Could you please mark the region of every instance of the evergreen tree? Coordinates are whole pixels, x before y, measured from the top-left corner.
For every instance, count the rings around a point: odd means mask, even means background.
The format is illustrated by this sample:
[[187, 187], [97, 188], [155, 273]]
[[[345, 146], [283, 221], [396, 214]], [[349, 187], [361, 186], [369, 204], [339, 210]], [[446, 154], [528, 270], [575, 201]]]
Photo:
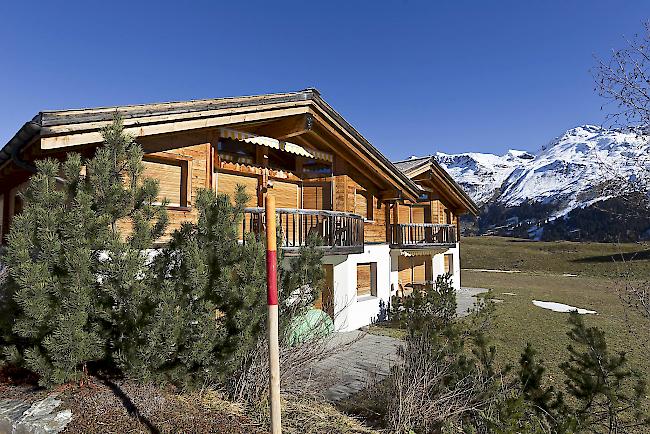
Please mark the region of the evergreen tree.
[[650, 420], [642, 413], [641, 404], [645, 394], [645, 383], [639, 373], [628, 368], [628, 362], [625, 353], [611, 354], [608, 350], [604, 334], [599, 328], [586, 326], [578, 313], [572, 312], [569, 321], [572, 328], [567, 334], [580, 350], [571, 345], [567, 347], [570, 354], [569, 360], [560, 366], [567, 377], [566, 383], [569, 394], [577, 400], [577, 407], [574, 411], [581, 430], [611, 433], [634, 432], [639, 426], [650, 424]]
[[[264, 234], [245, 234], [243, 243], [239, 241], [238, 229], [243, 217], [243, 209], [248, 197], [240, 185], [231, 203], [229, 196], [205, 190], [199, 191], [196, 204], [200, 214], [197, 223], [186, 223], [174, 234], [171, 242], [155, 259], [155, 275], [152, 287], [157, 288], [148, 321], [129, 345], [133, 350], [124, 360], [124, 368], [131, 375], [142, 379], [173, 383], [189, 387], [222, 382], [243, 365], [265, 337], [266, 317], [266, 268]], [[321, 253], [312, 245], [301, 250], [298, 256], [286, 262], [281, 255], [279, 260], [281, 315], [283, 330], [294, 316], [302, 313], [313, 303], [315, 291], [322, 276]]]
[[535, 407], [548, 414], [555, 408], [559, 406], [559, 402], [553, 402], [555, 396], [555, 392], [553, 386], [545, 387], [543, 385], [544, 374], [546, 370], [541, 360], [537, 360], [537, 353], [533, 348], [531, 344], [527, 343], [523, 353], [521, 355], [519, 363], [520, 369], [518, 374], [522, 392], [524, 399], [532, 403]]
[[[143, 275], [146, 269], [146, 249], [163, 233], [166, 223], [165, 209], [154, 204], [158, 190], [156, 181], [142, 179], [142, 151], [130, 136], [124, 133], [121, 118], [116, 115], [114, 122], [102, 130], [104, 143], [84, 166], [80, 155], [70, 154], [63, 166], [53, 160], [37, 161], [37, 174], [32, 177], [25, 193], [23, 212], [14, 219], [8, 239], [8, 248], [4, 260], [10, 269], [10, 276], [0, 290], [3, 298], [0, 344], [4, 361], [28, 368], [38, 374], [42, 385], [58, 384], [79, 379], [90, 362], [110, 359], [113, 353], [120, 350], [122, 338], [134, 324], [123, 321], [133, 316], [131, 310], [146, 294]], [[120, 225], [132, 228], [131, 235], [125, 239], [120, 232]]]

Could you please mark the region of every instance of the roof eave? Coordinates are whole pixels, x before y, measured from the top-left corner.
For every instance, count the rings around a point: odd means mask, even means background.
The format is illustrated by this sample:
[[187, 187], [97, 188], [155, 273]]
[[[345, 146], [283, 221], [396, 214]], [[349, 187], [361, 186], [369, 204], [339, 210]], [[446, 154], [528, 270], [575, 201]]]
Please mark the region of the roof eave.
[[42, 113], [38, 113], [32, 120], [25, 123], [15, 134], [0, 151], [0, 168], [6, 165], [11, 160], [12, 156], [20, 152], [24, 147], [30, 143], [40, 134]]

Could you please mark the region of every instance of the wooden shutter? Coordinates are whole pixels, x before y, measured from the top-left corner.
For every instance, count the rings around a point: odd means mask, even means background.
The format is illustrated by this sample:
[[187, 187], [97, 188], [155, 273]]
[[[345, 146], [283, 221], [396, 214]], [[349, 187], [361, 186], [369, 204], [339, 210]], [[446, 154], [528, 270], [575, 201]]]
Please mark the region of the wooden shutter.
[[431, 261], [431, 256], [412, 256], [413, 272], [413, 282], [424, 282], [431, 279], [430, 273]]
[[425, 223], [425, 208], [422, 206], [414, 206], [411, 210], [411, 223]]
[[158, 199], [161, 203], [166, 198], [171, 206], [181, 206], [184, 202], [182, 195], [182, 167], [178, 165], [149, 161], [143, 161], [145, 177], [155, 179], [159, 181], [159, 190]]
[[453, 274], [453, 255], [451, 254], [445, 254], [444, 257], [444, 269], [446, 273]]
[[404, 285], [413, 281], [412, 277], [411, 258], [409, 257], [399, 256], [398, 263], [398, 275], [400, 283]]
[[334, 316], [333, 279], [333, 264], [324, 264], [323, 269], [325, 274], [322, 285], [320, 296], [315, 299], [314, 308], [322, 310], [328, 314], [333, 320]]
[[398, 204], [398, 213], [399, 223], [402, 224], [406, 224], [411, 222], [410, 215], [410, 207], [406, 205]]
[[303, 184], [302, 191], [303, 197], [302, 208], [308, 209], [331, 210], [331, 187], [329, 183], [320, 183], [318, 184]]
[[362, 296], [371, 295], [371, 267], [372, 269], [370, 262], [365, 264], [357, 264], [357, 296]]
[[276, 208], [290, 208], [295, 209], [299, 208], [300, 188], [299, 184], [273, 180], [273, 185], [272, 194], [274, 194], [276, 199]]
[[237, 174], [233, 174], [224, 172], [217, 172], [217, 193], [224, 193], [229, 195], [232, 201], [234, 201], [234, 193], [235, 195], [237, 185], [244, 185], [246, 194], [249, 196], [246, 206], [251, 207], [256, 207], [258, 204], [257, 192], [258, 180], [257, 176], [249, 176]]

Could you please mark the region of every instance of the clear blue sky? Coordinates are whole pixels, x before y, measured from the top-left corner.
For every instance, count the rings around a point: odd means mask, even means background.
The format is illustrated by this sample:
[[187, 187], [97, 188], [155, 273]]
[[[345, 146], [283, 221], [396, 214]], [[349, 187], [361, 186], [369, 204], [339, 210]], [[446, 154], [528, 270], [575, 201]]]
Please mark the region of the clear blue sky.
[[566, 129], [582, 123], [602, 123], [601, 100], [594, 93], [590, 71], [594, 54], [604, 54], [623, 43], [622, 37], [641, 30], [641, 20], [650, 19], [650, 1], [402, 1], [244, 2], [188, 1], [166, 2], [72, 1], [25, 2], [13, 0], [0, 3], [0, 145], [5, 144], [21, 125], [41, 110], [129, 104], [277, 92], [317, 87], [327, 101], [391, 159], [437, 152], [503, 152], [509, 148], [535, 150]]

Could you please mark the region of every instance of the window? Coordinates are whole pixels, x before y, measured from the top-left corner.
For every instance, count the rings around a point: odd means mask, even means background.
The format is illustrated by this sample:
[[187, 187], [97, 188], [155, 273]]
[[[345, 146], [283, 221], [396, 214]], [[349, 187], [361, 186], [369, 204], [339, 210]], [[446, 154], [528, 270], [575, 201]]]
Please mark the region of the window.
[[363, 263], [357, 264], [357, 297], [377, 296], [377, 265], [376, 261], [371, 263]]
[[324, 162], [319, 160], [305, 159], [302, 165], [303, 176], [305, 179], [314, 178], [322, 178], [332, 176], [332, 163], [328, 162]]
[[447, 224], [451, 224], [452, 222], [452, 215], [451, 210], [450, 210], [447, 208], [445, 208], [445, 223]]
[[188, 175], [189, 163], [185, 160], [165, 159], [147, 156], [143, 158], [144, 171], [143, 176], [149, 178], [157, 180], [159, 184], [158, 202], [161, 203], [166, 199], [170, 207], [188, 207]]
[[357, 189], [355, 191], [355, 195], [354, 212], [362, 216], [366, 220], [373, 220], [373, 196], [365, 190]]
[[218, 143], [217, 148], [219, 157], [224, 160], [236, 163], [247, 164], [253, 164], [255, 161], [256, 152], [255, 145], [242, 141], [232, 140], [234, 139], [221, 138]]
[[445, 254], [444, 257], [444, 269], [445, 273], [452, 275], [454, 274], [453, 254]]
[[426, 211], [425, 206], [413, 205], [411, 208], [411, 223], [418, 223], [418, 224], [427, 222], [426, 221]]

